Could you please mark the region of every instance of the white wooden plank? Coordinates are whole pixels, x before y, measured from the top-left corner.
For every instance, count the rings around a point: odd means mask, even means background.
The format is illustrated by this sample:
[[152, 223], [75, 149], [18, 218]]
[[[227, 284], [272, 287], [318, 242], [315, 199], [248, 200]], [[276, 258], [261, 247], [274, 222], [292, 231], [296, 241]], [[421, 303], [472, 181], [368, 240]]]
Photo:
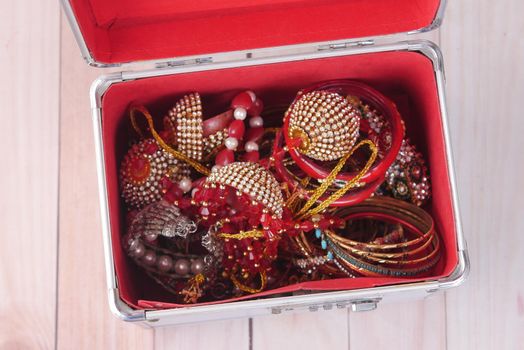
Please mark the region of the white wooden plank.
[[470, 252], [472, 271], [467, 285], [446, 294], [448, 349], [521, 349], [524, 340], [524, 235], [522, 176], [524, 169], [524, 120], [522, 116], [521, 102], [524, 95], [524, 70], [522, 66], [524, 59], [523, 23], [524, 2], [513, 0], [502, 3], [486, 1], [463, 0], [449, 2], [446, 23], [442, 31], [442, 46], [446, 60], [448, 100], [455, 154], [464, 228]]
[[349, 349], [347, 309], [340, 310], [336, 309], [335, 310], [297, 313], [288, 315], [284, 314], [272, 316], [255, 318], [253, 321], [253, 350], [274, 349], [299, 349], [303, 350], [328, 349]]
[[59, 7], [57, 2], [1, 1], [0, 6], [0, 101], [2, 108], [0, 123], [2, 129], [0, 153], [1, 164], [0, 188], [0, 349], [21, 349], [31, 348], [52, 349], [55, 345], [55, 325], [57, 226], [59, 86]]
[[356, 313], [350, 312], [350, 349], [386, 349], [390, 350], [399, 349], [433, 349], [437, 350], [446, 348], [446, 325], [444, 295], [440, 294], [423, 300], [384, 305], [379, 304], [377, 309], [371, 312]]
[[231, 349], [240, 350], [249, 350], [249, 329], [248, 320], [241, 319], [239, 320], [212, 322], [193, 325], [187, 325], [175, 327], [161, 328], [155, 330], [155, 349], [159, 350], [164, 349], [199, 349], [227, 350]]
[[131, 324], [126, 324], [112, 315], [108, 309], [98, 198], [95, 158], [88, 92], [91, 83], [102, 71], [87, 66], [82, 60], [77, 46], [67, 22], [62, 17], [61, 114], [60, 204], [59, 281], [58, 330], [58, 348], [63, 349], [148, 349], [153, 347], [153, 331]]

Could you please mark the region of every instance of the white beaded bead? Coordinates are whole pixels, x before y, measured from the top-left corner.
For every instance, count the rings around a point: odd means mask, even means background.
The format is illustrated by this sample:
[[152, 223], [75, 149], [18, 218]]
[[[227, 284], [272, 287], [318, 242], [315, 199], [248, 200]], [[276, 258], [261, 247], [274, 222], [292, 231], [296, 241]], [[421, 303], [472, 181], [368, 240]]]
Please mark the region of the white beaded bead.
[[236, 107], [234, 111], [234, 118], [238, 120], [245, 120], [246, 116], [247, 118], [247, 113], [246, 109], [245, 109], [241, 107]]
[[257, 143], [253, 141], [247, 141], [245, 145], [245, 151], [247, 152], [258, 151], [259, 149], [259, 147]]
[[192, 188], [192, 183], [191, 179], [187, 178], [183, 178], [179, 183], [179, 188], [185, 193], [189, 192]]
[[236, 150], [236, 149], [238, 146], [238, 141], [236, 138], [232, 137], [227, 137], [224, 143], [226, 147], [227, 148], [231, 150]]
[[249, 122], [249, 126], [253, 128], [262, 127], [264, 123], [263, 118], [259, 116], [254, 117], [250, 118]]

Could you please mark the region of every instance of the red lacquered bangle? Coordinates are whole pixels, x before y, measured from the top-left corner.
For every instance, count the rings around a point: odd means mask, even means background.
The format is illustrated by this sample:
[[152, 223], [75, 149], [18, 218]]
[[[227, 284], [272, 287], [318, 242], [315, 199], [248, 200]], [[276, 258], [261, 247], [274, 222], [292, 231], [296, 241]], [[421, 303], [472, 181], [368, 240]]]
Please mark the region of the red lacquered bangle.
[[[367, 172], [359, 181], [369, 183], [382, 178], [387, 170], [395, 160], [401, 146], [405, 130], [403, 122], [399, 113], [394, 103], [389, 99], [376, 90], [364, 84], [349, 80], [334, 80], [318, 84], [302, 91], [300, 95], [313, 91], [320, 90], [339, 93], [344, 96], [355, 96], [361, 99], [384, 115], [389, 124], [392, 138], [390, 148], [384, 153], [384, 157]], [[299, 167], [309, 176], [318, 179], [326, 178], [329, 174], [330, 170], [320, 165], [310, 158], [300, 153], [299, 149], [295, 146], [292, 138], [289, 132], [289, 115], [287, 112], [284, 120], [283, 131], [286, 144], [288, 146], [290, 155]], [[355, 172], [341, 172], [335, 177], [339, 180], [349, 181], [358, 174]], [[291, 109], [298, 99], [297, 97], [288, 111]]]
[[[365, 185], [364, 187], [351, 189], [350, 192], [333, 202], [330, 206], [337, 207], [351, 206], [359, 203], [370, 197], [373, 194], [383, 181], [383, 178], [378, 179]], [[299, 183], [284, 165], [283, 157], [286, 153], [282, 148], [282, 131], [276, 134], [275, 145], [273, 154], [275, 171], [285, 183], [286, 182], [293, 190], [301, 185]], [[325, 195], [318, 199], [323, 202], [330, 195]], [[304, 192], [306, 199], [310, 199], [310, 194], [305, 191]]]

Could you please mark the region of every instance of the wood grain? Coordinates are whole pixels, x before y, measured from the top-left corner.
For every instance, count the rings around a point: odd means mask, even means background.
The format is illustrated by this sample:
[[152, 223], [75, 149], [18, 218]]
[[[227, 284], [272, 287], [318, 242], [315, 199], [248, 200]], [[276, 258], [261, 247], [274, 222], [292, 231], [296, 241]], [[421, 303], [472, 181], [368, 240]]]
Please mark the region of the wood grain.
[[522, 349], [524, 342], [524, 210], [524, 192], [521, 184], [524, 171], [524, 120], [522, 116], [522, 101], [524, 97], [524, 42], [522, 38], [524, 27], [522, 16], [524, 5], [521, 1], [509, 1], [504, 4], [486, 1], [463, 0], [450, 2], [447, 13], [446, 23], [441, 32], [447, 71], [447, 87], [452, 135], [454, 146], [464, 228], [468, 240], [472, 269], [469, 281], [462, 287], [448, 292], [446, 297], [448, 349]]
[[254, 350], [270, 349], [299, 349], [303, 350], [324, 349], [331, 349], [336, 350], [349, 348], [348, 329], [349, 329], [348, 318], [348, 309], [325, 311], [321, 310], [314, 312], [305, 311], [304, 313], [288, 315], [284, 314], [273, 316], [261, 317], [253, 319], [253, 339], [252, 341]]
[[101, 229], [99, 211], [95, 157], [88, 91], [91, 83], [102, 72], [87, 66], [81, 58], [71, 31], [62, 17], [61, 81], [60, 176], [60, 237], [59, 244], [57, 344], [59, 349], [150, 349], [153, 345], [153, 331], [120, 321], [110, 313], [107, 300]]
[[159, 350], [166, 349], [207, 349], [226, 350], [230, 349], [241, 350], [246, 350], [250, 349], [249, 321], [246, 319], [237, 319], [239, 320], [212, 322], [193, 325], [188, 325], [173, 327], [160, 328], [155, 330], [155, 349]]
[[401, 349], [433, 349], [437, 350], [446, 348], [446, 325], [444, 296], [440, 294], [420, 301], [405, 302], [378, 306], [377, 311], [361, 313], [350, 313], [350, 349], [386, 349], [390, 350]]
[[2, 109], [0, 120], [2, 131], [0, 153], [0, 253], [0, 349], [26, 349], [30, 348], [51, 349], [55, 346], [56, 258], [58, 189], [59, 63], [59, 7], [57, 2], [36, 2], [30, 6], [25, 2], [13, 1], [0, 1], [0, 102]]

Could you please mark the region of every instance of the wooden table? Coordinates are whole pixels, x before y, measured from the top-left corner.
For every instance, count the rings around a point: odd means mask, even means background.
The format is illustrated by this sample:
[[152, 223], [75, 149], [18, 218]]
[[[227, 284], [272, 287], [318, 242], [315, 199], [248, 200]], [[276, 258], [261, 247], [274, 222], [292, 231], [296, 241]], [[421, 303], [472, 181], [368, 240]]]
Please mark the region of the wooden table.
[[0, 5], [0, 99], [1, 103], [0, 196], [0, 349], [54, 348], [67, 349], [303, 349], [522, 349], [524, 345], [524, 117], [522, 110], [524, 99], [524, 2], [517, 0], [501, 2], [482, 0], [450, 0], [443, 28], [430, 36], [442, 47], [446, 61], [447, 93], [464, 228], [468, 240], [472, 272], [465, 286], [423, 301], [380, 306], [375, 312], [357, 314], [343, 310], [230, 321], [163, 329], [154, 331], [123, 323], [112, 316], [107, 308], [92, 132], [87, 91], [90, 83], [101, 71], [87, 66], [81, 59], [69, 27], [56, 1], [1, 0]]

